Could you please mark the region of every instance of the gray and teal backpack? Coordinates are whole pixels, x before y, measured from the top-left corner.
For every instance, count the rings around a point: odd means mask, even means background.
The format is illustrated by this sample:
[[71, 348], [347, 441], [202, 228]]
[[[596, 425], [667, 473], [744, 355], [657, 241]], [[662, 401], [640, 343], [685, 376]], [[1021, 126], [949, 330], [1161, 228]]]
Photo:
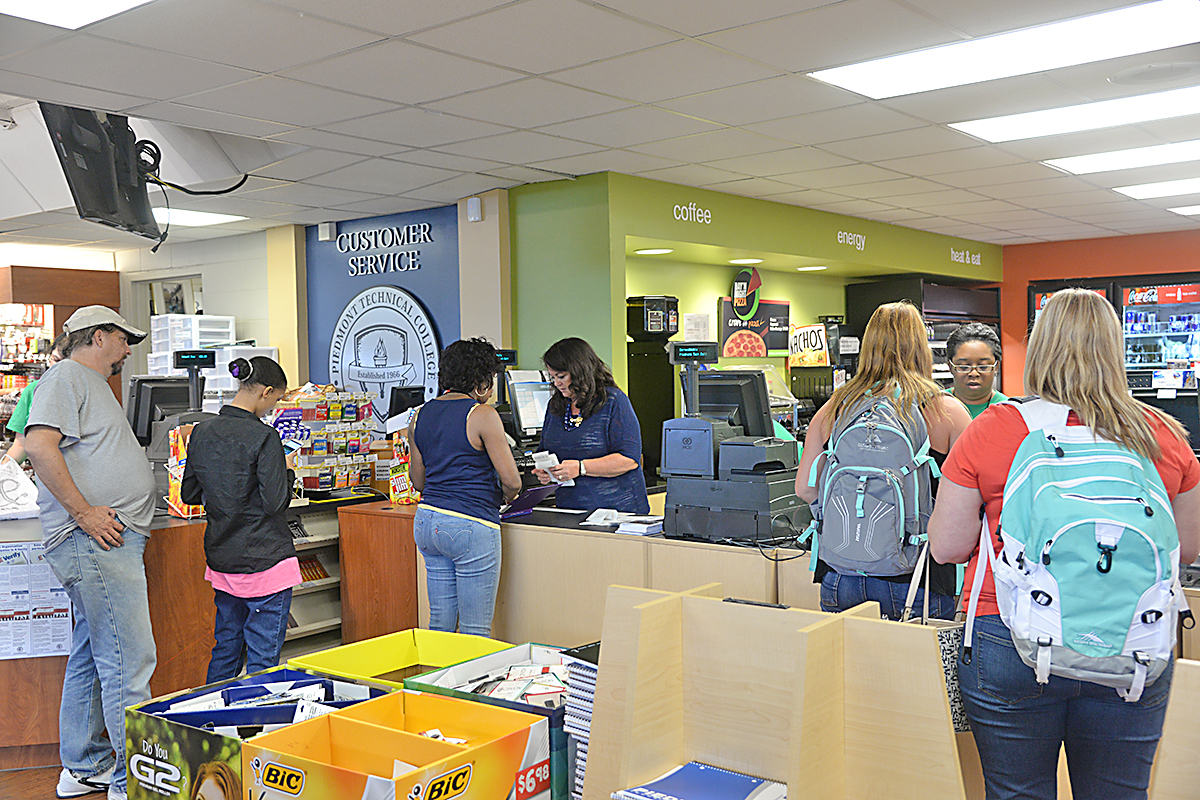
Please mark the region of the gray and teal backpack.
[[931, 479], [940, 474], [930, 453], [927, 427], [918, 407], [914, 405], [907, 420], [901, 417], [892, 399], [868, 395], [847, 408], [836, 422], [827, 445], [823, 470], [820, 457], [815, 461], [809, 475], [809, 486], [818, 488], [818, 500], [812, 504], [816, 537], [813, 548], [814, 565], [818, 548], [822, 560], [835, 571], [883, 577], [911, 574], [918, 560], [932, 508]]
[[[1174, 647], [1178, 614], [1192, 623], [1179, 581], [1179, 541], [1169, 495], [1154, 464], [1136, 452], [1096, 435], [1088, 426], [1066, 424], [1070, 408], [1038, 399], [1007, 402], [1018, 407], [1029, 431], [1013, 459], [1005, 486], [997, 535], [1003, 547], [997, 556], [985, 516], [981, 532], [980, 557], [994, 575], [998, 608], [1022, 660], [1035, 671], [1037, 682], [1047, 683], [1051, 674], [1114, 687], [1126, 701], [1135, 702], [1168, 665]], [[985, 571], [981, 562], [976, 569], [965, 634], [964, 660], [969, 660], [976, 607]]]

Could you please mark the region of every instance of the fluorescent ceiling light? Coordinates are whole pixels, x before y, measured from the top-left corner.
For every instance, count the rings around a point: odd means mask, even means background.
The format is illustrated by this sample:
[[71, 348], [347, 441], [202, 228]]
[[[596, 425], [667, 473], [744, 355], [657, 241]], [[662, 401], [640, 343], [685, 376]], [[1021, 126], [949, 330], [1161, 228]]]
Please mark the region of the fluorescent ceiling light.
[[741, 258], [737, 259], [732, 259], [727, 263], [734, 265], [750, 265], [762, 263], [764, 259], [752, 258]]
[[1166, 210], [1183, 215], [1200, 215], [1200, 205], [1171, 208]]
[[15, 17], [73, 30], [144, 4], [151, 0], [41, 0], [37, 3], [26, 0], [0, 0], [0, 13]]
[[1144, 147], [1049, 160], [1043, 163], [1077, 175], [1200, 160], [1200, 139], [1184, 142]]
[[797, 271], [817, 271], [829, 269], [827, 266], [806, 266], [804, 267], [796, 267]]
[[1200, 86], [1178, 89], [1117, 99], [951, 124], [949, 127], [994, 143], [1090, 130], [1185, 116], [1200, 113]]
[[187, 227], [198, 227], [222, 224], [246, 219], [247, 217], [180, 209], [168, 209], [160, 207], [152, 208], [154, 219], [160, 224], [166, 224]]
[[1200, 24], [1200, 5], [1193, 0], [1163, 0], [1083, 17], [810, 73], [810, 77], [877, 99], [975, 83], [1154, 51], [1196, 42], [1196, 29]]
[[1192, 178], [1118, 187], [1114, 187], [1114, 191], [1128, 196], [1135, 199], [1148, 199], [1200, 193], [1200, 178]]
[[647, 248], [633, 251], [637, 255], [657, 255], [668, 254], [674, 252], [673, 249], [665, 248]]

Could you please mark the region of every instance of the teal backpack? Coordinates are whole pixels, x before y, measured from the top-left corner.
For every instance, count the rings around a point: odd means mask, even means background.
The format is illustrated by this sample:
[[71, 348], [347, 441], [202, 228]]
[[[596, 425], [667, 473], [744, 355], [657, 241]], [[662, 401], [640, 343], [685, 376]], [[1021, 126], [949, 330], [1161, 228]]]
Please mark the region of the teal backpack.
[[[1051, 674], [1112, 686], [1128, 702], [1137, 702], [1145, 686], [1156, 680], [1169, 663], [1175, 643], [1177, 613], [1191, 619], [1179, 582], [1179, 542], [1169, 497], [1154, 463], [1121, 445], [1097, 437], [1089, 427], [1066, 425], [1070, 408], [1038, 399], [1008, 402], [1018, 408], [1030, 431], [1014, 456], [1005, 486], [998, 535], [1004, 547], [997, 556], [985, 516], [979, 547], [994, 576], [998, 606], [1022, 661], [1035, 670], [1038, 683], [1047, 683]], [[971, 638], [984, 569], [977, 565], [965, 632], [964, 660], [969, 662]]]

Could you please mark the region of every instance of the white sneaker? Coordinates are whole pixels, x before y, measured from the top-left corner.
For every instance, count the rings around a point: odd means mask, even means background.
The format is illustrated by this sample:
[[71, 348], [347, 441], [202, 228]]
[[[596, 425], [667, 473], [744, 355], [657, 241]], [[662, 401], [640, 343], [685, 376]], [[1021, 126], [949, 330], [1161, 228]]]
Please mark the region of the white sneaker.
[[72, 798], [105, 791], [109, 788], [113, 772], [115, 768], [115, 764], [103, 772], [90, 777], [80, 777], [65, 768], [61, 770], [60, 777], [56, 787], [56, 794], [59, 799]]

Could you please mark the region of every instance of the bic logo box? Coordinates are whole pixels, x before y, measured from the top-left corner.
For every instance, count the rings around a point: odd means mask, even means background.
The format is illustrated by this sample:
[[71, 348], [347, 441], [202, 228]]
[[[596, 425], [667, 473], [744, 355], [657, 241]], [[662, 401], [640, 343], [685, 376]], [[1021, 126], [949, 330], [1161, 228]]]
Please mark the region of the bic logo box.
[[[244, 797], [254, 800], [324, 800], [328, 798], [352, 798], [366, 800], [489, 800], [511, 796], [516, 800], [551, 800], [547, 718], [453, 698], [404, 690], [364, 702], [246, 740], [242, 748]], [[421, 735], [435, 727], [448, 739], [464, 739], [465, 745]]]
[[[128, 774], [128, 796], [134, 800], [191, 800], [200, 785], [209, 784], [208, 798], [217, 790], [229, 800], [245, 796], [242, 752], [243, 740], [258, 733], [292, 724], [300, 704], [344, 708], [372, 697], [382, 697], [389, 690], [351, 679], [335, 678], [303, 670], [277, 668], [236, 679], [159, 698], [126, 709], [126, 751]], [[283, 702], [258, 707], [247, 704], [268, 695]], [[292, 786], [290, 776], [279, 774], [279, 786]]]

